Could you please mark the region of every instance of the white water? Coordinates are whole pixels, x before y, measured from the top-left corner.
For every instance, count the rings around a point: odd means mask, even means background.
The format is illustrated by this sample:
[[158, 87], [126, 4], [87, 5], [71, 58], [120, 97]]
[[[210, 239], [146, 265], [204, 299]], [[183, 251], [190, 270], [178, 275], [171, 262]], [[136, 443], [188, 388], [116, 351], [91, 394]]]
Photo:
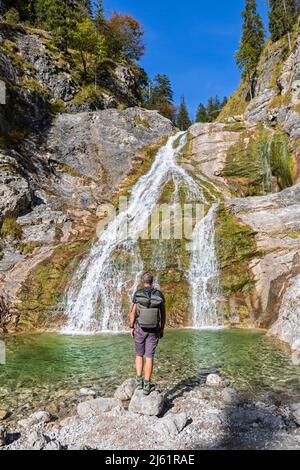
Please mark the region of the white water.
[[192, 248], [192, 258], [189, 273], [189, 282], [191, 286], [192, 296], [192, 306], [193, 312], [192, 323], [194, 328], [213, 328], [222, 326], [222, 319], [218, 316], [217, 299], [219, 293], [218, 270], [218, 266], [215, 248], [215, 229], [214, 224], [216, 208], [214, 204], [209, 210], [207, 214], [197, 225], [193, 233]]
[[[128, 298], [124, 300], [124, 292], [132, 292], [137, 287], [143, 267], [139, 253], [137, 241], [141, 232], [147, 228], [149, 219], [162, 191], [164, 184], [171, 179], [176, 182], [183, 181], [188, 190], [188, 194], [194, 201], [205, 202], [201, 189], [187, 172], [176, 163], [176, 158], [180, 153], [186, 143], [186, 134], [182, 132], [169, 138], [167, 144], [160, 149], [148, 174], [140, 178], [132, 190], [132, 195], [129, 201], [127, 209], [122, 212], [112, 221], [92, 248], [88, 256], [81, 264], [73, 280], [67, 296], [66, 311], [68, 318], [68, 324], [61, 332], [69, 334], [89, 334], [102, 331], [122, 331], [125, 327], [122, 312], [122, 305]], [[129, 221], [129, 236], [124, 230], [124, 224]], [[118, 261], [125, 257], [126, 263], [122, 266], [118, 266]], [[181, 137], [180, 143], [175, 150], [172, 145]], [[205, 320], [208, 316], [208, 303], [205, 303]], [[199, 266], [201, 271], [206, 262], [202, 261]], [[208, 295], [198, 292], [205, 300]], [[205, 247], [203, 254], [210, 253]], [[198, 272], [199, 283], [202, 274]], [[195, 263], [193, 270], [198, 271]], [[197, 303], [197, 307], [201, 308], [201, 303]], [[208, 242], [204, 236], [203, 242]], [[206, 288], [207, 282], [202, 285]], [[191, 284], [194, 290], [195, 283]], [[123, 257], [118, 256], [122, 252]], [[197, 295], [193, 293], [193, 299]], [[210, 261], [209, 266], [213, 266]], [[200, 250], [198, 254], [201, 257]]]

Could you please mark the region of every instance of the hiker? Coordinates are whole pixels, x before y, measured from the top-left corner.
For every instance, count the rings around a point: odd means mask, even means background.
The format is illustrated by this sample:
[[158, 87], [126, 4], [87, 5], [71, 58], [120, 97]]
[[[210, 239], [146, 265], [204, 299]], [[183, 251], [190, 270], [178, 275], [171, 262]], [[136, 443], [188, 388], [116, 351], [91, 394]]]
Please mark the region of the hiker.
[[[166, 319], [165, 299], [161, 291], [153, 287], [153, 276], [149, 273], [145, 273], [142, 277], [144, 288], [139, 290], [134, 294], [133, 303], [130, 314], [130, 325], [131, 335], [134, 339], [136, 352], [136, 384], [138, 389], [143, 391], [145, 395], [149, 395], [155, 389], [155, 385], [151, 382], [151, 378], [153, 370], [153, 361], [156, 348], [160, 339], [163, 338]], [[145, 356], [144, 378], [142, 377]]]

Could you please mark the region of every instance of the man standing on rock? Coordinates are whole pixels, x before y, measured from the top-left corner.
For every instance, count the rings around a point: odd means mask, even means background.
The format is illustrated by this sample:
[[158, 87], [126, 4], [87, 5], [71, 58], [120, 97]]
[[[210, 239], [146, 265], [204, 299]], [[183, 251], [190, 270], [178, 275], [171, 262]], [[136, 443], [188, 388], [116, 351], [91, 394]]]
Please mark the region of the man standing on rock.
[[[154, 384], [151, 382], [151, 378], [153, 370], [153, 364], [154, 356], [159, 340], [163, 338], [166, 319], [165, 298], [161, 291], [153, 287], [153, 276], [149, 273], [145, 273], [142, 278], [144, 288], [139, 290], [134, 294], [133, 303], [130, 314], [130, 323], [131, 335], [134, 339], [136, 352], [136, 369], [137, 375], [136, 380], [137, 388], [143, 391], [145, 395], [149, 395], [155, 388]], [[144, 378], [142, 377], [145, 356]]]

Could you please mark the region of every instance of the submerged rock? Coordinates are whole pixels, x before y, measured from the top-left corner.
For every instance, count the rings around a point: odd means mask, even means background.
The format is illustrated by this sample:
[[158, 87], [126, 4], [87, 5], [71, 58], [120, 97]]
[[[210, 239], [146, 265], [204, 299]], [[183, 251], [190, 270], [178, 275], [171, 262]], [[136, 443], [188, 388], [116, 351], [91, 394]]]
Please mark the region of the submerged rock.
[[221, 388], [222, 388], [226, 387], [227, 383], [227, 381], [217, 374], [209, 374], [207, 377], [206, 381], [206, 385], [210, 387]]
[[108, 412], [120, 413], [121, 414], [124, 409], [122, 401], [114, 398], [97, 398], [97, 399], [86, 401], [78, 404], [77, 408], [77, 412], [79, 416], [83, 417], [90, 416], [96, 416]]
[[239, 395], [234, 389], [230, 388], [225, 388], [222, 392], [222, 398], [225, 404], [231, 405], [235, 405], [240, 403], [241, 401], [241, 399]]
[[155, 428], [156, 431], [163, 435], [167, 438], [173, 438], [180, 434], [186, 425], [188, 420], [187, 415], [185, 412], [178, 414], [171, 414], [159, 420]]
[[145, 415], [152, 416], [156, 416], [160, 415], [163, 409], [164, 405], [164, 396], [160, 392], [156, 391], [152, 392], [149, 396], [145, 396], [142, 390], [136, 390], [130, 402], [129, 407], [129, 412]]
[[97, 396], [97, 391], [91, 388], [85, 387], [87, 388], [81, 388], [79, 392], [81, 396], [87, 396], [92, 397]]
[[114, 398], [124, 401], [129, 400], [131, 399], [136, 389], [136, 383], [135, 379], [131, 378], [129, 378], [120, 385], [117, 389], [114, 394]]

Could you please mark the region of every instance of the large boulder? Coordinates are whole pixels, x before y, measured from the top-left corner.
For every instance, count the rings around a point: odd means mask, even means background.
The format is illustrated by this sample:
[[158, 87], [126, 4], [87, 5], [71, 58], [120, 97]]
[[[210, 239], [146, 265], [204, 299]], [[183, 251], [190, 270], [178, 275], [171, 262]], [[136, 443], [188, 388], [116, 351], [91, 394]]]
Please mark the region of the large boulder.
[[136, 383], [135, 379], [131, 378], [129, 378], [120, 385], [117, 389], [114, 394], [114, 398], [124, 401], [130, 400], [132, 397], [136, 389]]
[[103, 413], [112, 412], [117, 413], [121, 413], [124, 409], [122, 401], [114, 398], [101, 398], [103, 397], [83, 402], [78, 404], [77, 408], [77, 412], [79, 416], [83, 417], [90, 416], [95, 416], [100, 415]]
[[157, 425], [155, 426], [155, 430], [167, 438], [173, 438], [177, 436], [183, 430], [187, 423], [188, 419], [186, 413], [181, 413], [179, 414], [172, 414], [168, 415], [161, 419], [159, 419]]
[[129, 407], [130, 412], [144, 415], [153, 416], [159, 416], [163, 410], [164, 404], [164, 396], [160, 392], [156, 391], [152, 392], [149, 396], [145, 396], [142, 390], [136, 390], [130, 402]]

